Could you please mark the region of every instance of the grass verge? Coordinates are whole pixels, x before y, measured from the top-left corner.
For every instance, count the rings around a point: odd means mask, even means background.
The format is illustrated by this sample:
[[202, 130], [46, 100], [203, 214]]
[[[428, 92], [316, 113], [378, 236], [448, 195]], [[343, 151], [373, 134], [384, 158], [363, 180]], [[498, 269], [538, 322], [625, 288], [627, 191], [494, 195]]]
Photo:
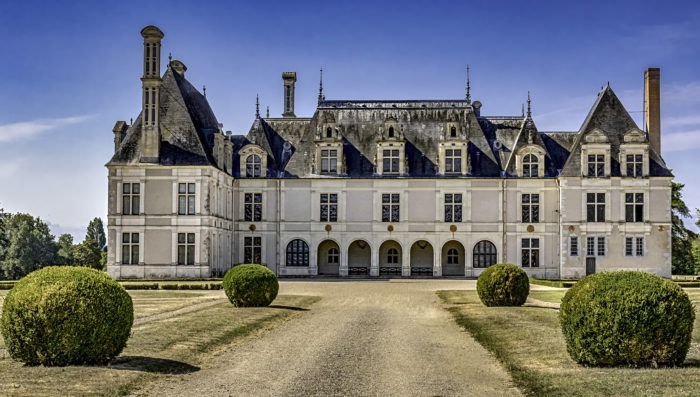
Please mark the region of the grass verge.
[[[685, 365], [678, 368], [645, 369], [623, 368], [590, 368], [579, 366], [568, 355], [558, 320], [558, 311], [550, 309], [533, 307], [486, 307], [482, 305], [475, 291], [439, 291], [438, 294], [457, 322], [498, 359], [511, 374], [516, 384], [525, 394], [535, 396], [697, 396], [700, 380], [700, 336], [696, 330], [693, 334], [693, 343]], [[700, 292], [688, 291], [697, 308], [700, 300]], [[565, 291], [548, 291], [548, 301], [556, 300], [555, 292], [563, 296]], [[533, 291], [531, 296], [543, 300], [538, 295], [545, 291]], [[698, 330], [700, 320], [696, 319], [695, 329]]]
[[[145, 319], [132, 329], [132, 335], [125, 350], [109, 366], [28, 367], [9, 358], [0, 345], [0, 394], [10, 396], [45, 396], [88, 395], [115, 396], [128, 394], [142, 384], [161, 376], [194, 372], [209, 358], [258, 330], [270, 328], [298, 314], [320, 299], [316, 297], [283, 295], [278, 296], [271, 307], [259, 308], [234, 308], [220, 291], [203, 292], [169, 291], [131, 291], [134, 302], [136, 319]], [[188, 312], [188, 307], [195, 309]]]

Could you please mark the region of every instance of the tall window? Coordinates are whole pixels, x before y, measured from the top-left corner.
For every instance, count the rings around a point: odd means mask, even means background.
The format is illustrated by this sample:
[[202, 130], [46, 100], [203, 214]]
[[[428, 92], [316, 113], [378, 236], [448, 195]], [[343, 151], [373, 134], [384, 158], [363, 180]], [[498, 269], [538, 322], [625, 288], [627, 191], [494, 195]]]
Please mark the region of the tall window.
[[643, 256], [644, 254], [643, 250], [644, 246], [644, 241], [643, 237], [625, 237], [625, 256]]
[[538, 167], [539, 166], [538, 161], [538, 156], [531, 154], [526, 154], [523, 159], [523, 177], [538, 177], [539, 172]]
[[337, 150], [333, 149], [322, 149], [321, 152], [321, 174], [337, 174]]
[[261, 177], [261, 159], [258, 155], [252, 154], [254, 155], [249, 155], [246, 159], [246, 177], [251, 178], [256, 178]]
[[394, 265], [398, 265], [399, 261], [399, 253], [397, 249], [395, 248], [389, 248], [387, 252], [387, 264]]
[[261, 264], [261, 237], [257, 236], [248, 236], [244, 238], [244, 263], [249, 264]]
[[604, 236], [596, 236], [598, 237], [588, 236], [586, 242], [587, 242], [586, 247], [586, 256], [605, 256], [606, 240]]
[[124, 183], [122, 186], [122, 215], [138, 215], [140, 212], [139, 208], [140, 208], [140, 183]]
[[642, 169], [643, 163], [641, 154], [627, 154], [626, 157], [626, 168], [627, 176], [634, 177], [642, 177]]
[[447, 264], [450, 265], [455, 265], [459, 264], [459, 252], [458, 250], [454, 248], [450, 248], [447, 252]]
[[445, 217], [444, 215], [445, 222], [462, 222], [462, 194], [445, 194], [444, 200], [445, 200], [444, 208], [445, 212]]
[[328, 251], [327, 256], [327, 260], [328, 264], [338, 264], [339, 262], [339, 250], [336, 248], [330, 248]]
[[539, 267], [540, 249], [539, 238], [523, 238], [521, 245], [521, 249], [522, 267]]
[[570, 256], [578, 256], [579, 254], [578, 241], [578, 237], [576, 236], [570, 236], [570, 242], [569, 246], [570, 250]]
[[262, 217], [262, 193], [245, 193], [244, 202], [244, 221], [252, 221], [256, 222], [261, 221]]
[[445, 149], [445, 173], [462, 173], [461, 166], [461, 149]]
[[399, 222], [400, 204], [399, 197], [401, 196], [398, 194], [382, 194], [382, 222]]
[[539, 222], [539, 213], [540, 215], [539, 206], [539, 194], [522, 194], [521, 202], [522, 218], [522, 223], [535, 223]]
[[195, 233], [178, 233], [178, 265], [194, 265], [195, 261]]
[[604, 175], [605, 155], [601, 154], [593, 154], [587, 156], [588, 167], [588, 171], [587, 175], [590, 177], [603, 177]]
[[178, 183], [178, 215], [195, 215], [195, 183]]
[[586, 197], [587, 207], [587, 222], [605, 222], [605, 193], [587, 193]]
[[483, 240], [476, 244], [473, 250], [473, 268], [485, 268], [497, 263], [497, 251], [495, 245], [489, 241]]
[[383, 174], [399, 174], [399, 149], [387, 149], [383, 151]]
[[286, 266], [309, 266], [309, 248], [306, 242], [300, 239], [296, 239], [288, 243], [286, 250]]
[[122, 254], [121, 263], [128, 265], [135, 265], [139, 263], [139, 233], [122, 233]]
[[324, 193], [320, 195], [320, 221], [325, 222], [337, 222], [337, 194], [333, 193]]
[[625, 222], [643, 222], [644, 214], [644, 193], [625, 193]]

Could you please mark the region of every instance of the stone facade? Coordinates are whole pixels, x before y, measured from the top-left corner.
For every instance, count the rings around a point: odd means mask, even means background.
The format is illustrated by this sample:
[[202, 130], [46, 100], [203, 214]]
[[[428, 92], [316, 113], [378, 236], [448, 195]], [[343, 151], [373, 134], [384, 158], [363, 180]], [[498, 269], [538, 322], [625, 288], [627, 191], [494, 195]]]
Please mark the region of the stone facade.
[[[153, 75], [153, 62], [160, 59], [160, 30], [149, 26], [142, 31], [144, 42], [143, 111], [131, 125], [119, 120], [114, 127], [115, 153], [109, 164], [109, 239], [108, 272], [115, 277], [203, 277], [220, 275], [236, 263], [261, 262], [280, 275], [391, 276], [474, 277], [494, 262], [512, 262], [538, 278], [579, 278], [588, 273], [616, 269], [639, 269], [670, 277], [671, 266], [671, 174], [648, 136], [661, 133], [640, 130], [609, 86], [602, 88], [580, 130], [569, 132], [539, 132], [528, 108], [519, 116], [495, 117], [482, 115], [482, 103], [471, 100], [469, 89], [464, 100], [344, 101], [326, 100], [320, 90], [316, 112], [307, 119], [294, 114], [295, 72], [283, 72], [284, 114], [282, 118], [256, 117], [246, 137], [224, 132], [204, 97], [185, 78], [186, 67], [179, 61], [170, 61], [164, 74]], [[650, 101], [660, 100], [658, 68], [647, 80]], [[648, 105], [648, 126], [658, 126], [658, 102]]]

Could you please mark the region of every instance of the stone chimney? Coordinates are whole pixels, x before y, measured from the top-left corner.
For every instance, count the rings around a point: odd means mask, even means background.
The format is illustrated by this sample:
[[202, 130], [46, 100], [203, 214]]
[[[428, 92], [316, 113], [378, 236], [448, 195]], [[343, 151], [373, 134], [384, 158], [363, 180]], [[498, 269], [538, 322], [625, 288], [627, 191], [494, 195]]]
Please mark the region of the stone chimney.
[[284, 86], [284, 113], [281, 115], [286, 118], [286, 117], [295, 118], [294, 107], [294, 96], [296, 77], [296, 72], [283, 72], [282, 75]]
[[163, 32], [157, 27], [150, 25], [140, 31], [144, 41], [144, 54], [142, 84], [143, 97], [141, 122], [142, 126], [142, 133], [140, 145], [141, 155], [140, 162], [145, 163], [159, 163], [160, 138], [159, 120], [159, 92], [162, 82], [160, 76], [160, 64], [161, 40], [164, 36]]
[[114, 150], [116, 154], [121, 144], [123, 138], [128, 128], [129, 127], [125, 121], [117, 121], [113, 129], [114, 137]]
[[645, 72], [645, 122], [646, 130], [651, 147], [656, 153], [661, 154], [660, 139], [661, 128], [660, 121], [660, 68], [648, 68]]

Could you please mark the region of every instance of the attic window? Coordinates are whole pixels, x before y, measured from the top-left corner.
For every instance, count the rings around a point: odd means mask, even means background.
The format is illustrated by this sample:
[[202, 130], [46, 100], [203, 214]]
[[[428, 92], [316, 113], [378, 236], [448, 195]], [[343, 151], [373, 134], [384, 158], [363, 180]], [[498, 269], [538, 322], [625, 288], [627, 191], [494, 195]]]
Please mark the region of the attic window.
[[329, 126], [326, 130], [326, 138], [331, 138], [332, 136], [332, 128], [330, 127]]
[[246, 162], [246, 177], [251, 178], [257, 178], [261, 177], [261, 158], [254, 154], [247, 157]]
[[457, 135], [456, 127], [454, 126], [453, 125], [450, 129], [450, 137], [456, 137]]
[[539, 160], [537, 156], [532, 154], [527, 154], [523, 159], [523, 171], [522, 173], [523, 177], [538, 177]]
[[389, 127], [388, 133], [388, 137], [393, 138], [395, 136], [394, 127]]

